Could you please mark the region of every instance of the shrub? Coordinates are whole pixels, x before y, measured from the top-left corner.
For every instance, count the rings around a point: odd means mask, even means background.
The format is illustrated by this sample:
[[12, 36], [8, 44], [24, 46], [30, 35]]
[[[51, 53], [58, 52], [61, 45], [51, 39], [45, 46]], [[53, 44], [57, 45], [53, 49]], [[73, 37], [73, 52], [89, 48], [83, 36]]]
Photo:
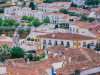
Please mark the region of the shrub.
[[33, 61], [39, 61], [40, 60], [38, 56], [34, 56]]
[[34, 38], [31, 38], [31, 41], [34, 41]]
[[29, 61], [30, 59], [32, 62], [33, 58], [32, 53], [30, 53], [26, 56], [25, 60], [27, 60], [29, 57]]
[[8, 37], [12, 37], [12, 34], [8, 34]]
[[29, 42], [30, 38], [30, 37], [28, 37], [27, 39]]

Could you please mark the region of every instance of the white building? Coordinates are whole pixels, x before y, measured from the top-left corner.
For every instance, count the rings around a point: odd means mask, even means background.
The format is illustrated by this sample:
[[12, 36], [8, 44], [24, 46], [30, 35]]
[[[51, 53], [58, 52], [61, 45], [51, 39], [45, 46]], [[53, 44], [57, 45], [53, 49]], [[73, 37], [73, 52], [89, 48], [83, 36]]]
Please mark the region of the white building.
[[98, 11], [94, 13], [95, 17], [96, 18], [100, 18], [100, 11]]
[[16, 13], [14, 12], [21, 9], [21, 7], [16, 6], [11, 6], [13, 7], [5, 8], [4, 11], [5, 14], [11, 14], [9, 15], [14, 14]]
[[20, 22], [22, 17], [22, 16], [13, 15], [5, 14], [0, 14], [0, 18], [4, 19], [2, 20], [8, 19], [12, 19], [16, 21], [16, 22]]
[[70, 1], [78, 5], [79, 6], [83, 6], [85, 1], [86, 0], [72, 0]]
[[37, 36], [37, 50], [45, 49], [45, 47], [51, 47], [53, 45], [59, 45], [59, 44], [73, 48], [78, 48], [83, 47], [84, 48], [85, 47], [86, 48], [88, 44], [94, 43], [92, 44], [96, 45], [97, 41], [97, 39], [92, 37], [85, 36], [81, 35], [73, 34], [57, 33], [53, 33], [55, 34], [50, 34]]
[[[37, 10], [45, 12], [52, 12], [56, 10], [51, 7], [54, 7], [55, 5], [62, 9], [62, 8], [58, 6], [62, 6], [64, 8], [69, 8], [71, 4], [71, 2], [55, 2], [51, 3], [46, 3], [38, 4], [37, 6]], [[58, 8], [55, 9], [58, 11]]]
[[90, 9], [93, 13], [94, 12], [100, 11], [100, 7], [96, 7], [98, 8], [92, 8]]

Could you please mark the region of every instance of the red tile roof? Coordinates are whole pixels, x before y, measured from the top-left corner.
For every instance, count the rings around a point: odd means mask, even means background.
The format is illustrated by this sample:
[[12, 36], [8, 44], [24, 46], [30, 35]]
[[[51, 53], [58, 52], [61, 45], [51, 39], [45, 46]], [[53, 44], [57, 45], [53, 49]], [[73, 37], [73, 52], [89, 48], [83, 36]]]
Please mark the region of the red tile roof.
[[[55, 34], [55, 38], [53, 39], [59, 39], [72, 40], [84, 40], [95, 39], [97, 38], [94, 38], [86, 36], [74, 34], [70, 34], [62, 33], [53, 33]], [[40, 35], [36, 37], [47, 38], [53, 38], [52, 35], [53, 34], [48, 34], [44, 35]], [[62, 36], [62, 37], [61, 38], [61, 36]]]
[[4, 65], [0, 65], [1, 66], [6, 67], [6, 72], [9, 73], [16, 73], [29, 75], [39, 75], [38, 72], [38, 70], [33, 68], [27, 68], [23, 67], [25, 68], [21, 67], [14, 66]]
[[70, 17], [66, 16], [60, 19], [69, 19], [73, 17], [74, 16], [68, 16]]
[[92, 29], [95, 29], [100, 31], [100, 25], [97, 25], [97, 26]]
[[8, 17], [17, 18], [22, 18], [22, 16], [12, 15]]
[[0, 36], [0, 40], [7, 39], [7, 37], [5, 36]]
[[2, 48], [2, 44], [7, 44], [9, 47], [12, 46], [13, 42], [12, 42], [0, 41], [0, 45]]
[[66, 10], [76, 10], [78, 8], [76, 7], [70, 7]]
[[62, 6], [59, 6], [55, 5], [49, 8], [61, 9], [64, 9], [66, 7]]
[[91, 30], [88, 32], [90, 32], [96, 36], [100, 36], [100, 33], [97, 32], [97, 30]]
[[66, 21], [65, 23], [73, 24], [74, 25], [78, 25], [83, 28], [87, 28], [87, 29], [92, 27], [95, 26], [95, 23], [84, 22], [80, 21], [76, 22], [72, 21]]
[[56, 13], [50, 12], [46, 12], [43, 14], [47, 14], [58, 15], [65, 15], [67, 14], [60, 13]]
[[100, 14], [100, 11], [98, 11], [94, 14]]
[[96, 8], [90, 8], [93, 10], [100, 10], [100, 7]]

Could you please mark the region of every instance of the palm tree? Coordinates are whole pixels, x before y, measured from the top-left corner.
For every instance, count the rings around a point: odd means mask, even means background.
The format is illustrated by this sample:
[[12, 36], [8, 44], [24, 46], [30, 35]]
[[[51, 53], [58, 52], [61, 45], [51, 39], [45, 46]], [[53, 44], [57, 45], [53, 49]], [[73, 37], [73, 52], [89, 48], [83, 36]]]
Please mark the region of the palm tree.
[[2, 48], [0, 45], [0, 56], [3, 62], [4, 61], [6, 60], [4, 59], [9, 59], [11, 55], [10, 52], [11, 49], [9, 48], [7, 44], [2, 44]]

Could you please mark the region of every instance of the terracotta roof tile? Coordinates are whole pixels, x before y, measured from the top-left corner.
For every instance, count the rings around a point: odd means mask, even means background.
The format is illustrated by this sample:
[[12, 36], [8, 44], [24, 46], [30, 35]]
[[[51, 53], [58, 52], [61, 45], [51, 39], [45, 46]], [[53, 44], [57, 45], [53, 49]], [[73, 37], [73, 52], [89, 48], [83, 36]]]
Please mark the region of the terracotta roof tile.
[[96, 30], [89, 30], [89, 32], [90, 32], [96, 36], [100, 36], [100, 33]]
[[0, 41], [0, 45], [2, 48], [2, 44], [7, 44], [9, 47], [12, 46], [13, 42], [12, 42]]
[[100, 10], [100, 7], [96, 8], [90, 8], [93, 10]]
[[7, 37], [5, 36], [0, 36], [0, 40], [7, 39]]
[[100, 25], [97, 25], [97, 26], [92, 29], [95, 29], [100, 31]]
[[93, 13], [96, 14], [100, 14], [100, 11], [95, 12], [97, 13]]
[[95, 23], [84, 22], [80, 21], [76, 22], [70, 21], [66, 21], [65, 23], [73, 24], [74, 25], [78, 25], [83, 28], [88, 28], [86, 29], [91, 28], [96, 25], [95, 24]]
[[[60, 39], [73, 40], [84, 40], [93, 39], [97, 39], [95, 38], [94, 38], [86, 36], [74, 34], [70, 34], [60, 33], [55, 33], [55, 38], [53, 39]], [[47, 38], [52, 38], [52, 34], [47, 34], [45, 35], [40, 35], [36, 37]], [[61, 38], [61, 36], [62, 36], [62, 37]]]

